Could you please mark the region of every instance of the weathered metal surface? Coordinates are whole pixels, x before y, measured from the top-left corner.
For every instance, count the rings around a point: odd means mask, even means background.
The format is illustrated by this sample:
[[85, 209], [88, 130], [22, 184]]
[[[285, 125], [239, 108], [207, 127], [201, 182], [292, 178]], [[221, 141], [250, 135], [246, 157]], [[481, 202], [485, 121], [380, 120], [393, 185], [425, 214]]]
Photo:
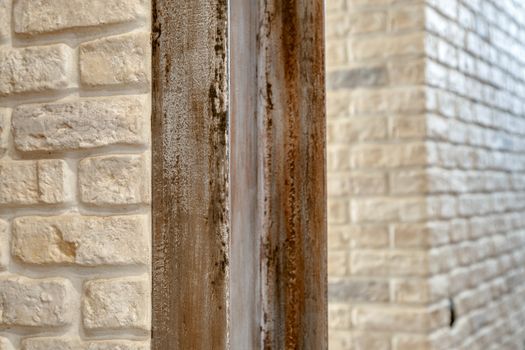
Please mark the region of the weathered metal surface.
[[266, 0], [261, 2], [260, 16], [261, 30], [258, 37], [259, 65], [258, 69], [260, 96], [258, 111], [260, 120], [262, 163], [264, 177], [261, 197], [264, 204], [262, 261], [263, 295], [263, 349], [327, 349], [326, 278], [325, 128], [323, 0]]
[[232, 202], [231, 211], [231, 256], [230, 289], [231, 307], [230, 344], [232, 350], [258, 349], [260, 345], [260, 316], [261, 312], [260, 291], [260, 210], [257, 198], [258, 174], [257, 88], [257, 59], [256, 43], [258, 24], [257, 0], [230, 0], [230, 91], [231, 109], [230, 113], [231, 127], [231, 178], [232, 182], [231, 193]]
[[227, 281], [229, 258], [229, 180], [227, 94], [227, 0], [153, 0], [153, 108], [152, 112], [153, 174], [153, 313], [152, 348], [157, 350], [192, 349], [227, 349], [228, 311]]
[[[153, 56], [154, 92], [153, 111], [154, 187], [153, 220], [154, 239], [153, 346], [153, 350], [200, 349], [325, 349], [327, 344], [326, 283], [325, 146], [323, 14], [322, 0], [230, 0], [230, 13], [224, 0], [155, 0], [154, 5], [154, 33]], [[231, 46], [227, 47], [227, 28], [229, 24]]]

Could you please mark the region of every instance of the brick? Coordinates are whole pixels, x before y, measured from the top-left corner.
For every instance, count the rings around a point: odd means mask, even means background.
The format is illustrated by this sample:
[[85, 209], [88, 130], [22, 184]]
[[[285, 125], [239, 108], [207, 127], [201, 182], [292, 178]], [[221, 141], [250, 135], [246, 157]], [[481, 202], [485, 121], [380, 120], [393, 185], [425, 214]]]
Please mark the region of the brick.
[[0, 270], [4, 270], [7, 268], [9, 261], [9, 233], [8, 235], [9, 224], [8, 222], [1, 219], [0, 220]]
[[388, 71], [389, 81], [391, 85], [406, 85], [410, 84], [413, 85], [424, 84], [425, 82], [426, 62], [424, 58], [415, 58], [409, 59], [404, 57], [403, 59], [395, 60], [389, 60], [388, 65], [387, 63]]
[[391, 133], [392, 138], [397, 139], [420, 139], [426, 136], [427, 132], [427, 120], [425, 116], [419, 116], [407, 117], [401, 116], [392, 118], [391, 125]]
[[351, 309], [350, 305], [344, 304], [340, 304], [332, 303], [328, 305], [328, 319], [330, 326], [334, 329], [339, 329], [343, 330], [351, 328]]
[[105, 341], [97, 341], [89, 343], [86, 350], [150, 350], [150, 341], [138, 341], [116, 340], [107, 340]]
[[380, 197], [372, 198], [355, 198], [351, 203], [351, 212], [352, 222], [361, 224], [366, 223], [397, 222], [415, 222], [424, 220], [428, 218], [426, 201], [424, 197], [404, 198]]
[[349, 34], [358, 34], [378, 32], [385, 31], [387, 23], [387, 17], [386, 12], [382, 11], [359, 11], [351, 14], [347, 21], [349, 22]]
[[82, 84], [89, 87], [106, 86], [132, 86], [149, 87], [150, 81], [150, 73], [151, 69], [150, 62], [151, 55], [150, 34], [145, 32], [138, 32], [105, 38], [85, 43], [80, 46], [80, 78]]
[[23, 105], [16, 108], [13, 113], [13, 123], [14, 142], [16, 149], [23, 152], [83, 150], [112, 145], [142, 145], [146, 143], [148, 127], [146, 123], [148, 110], [146, 96], [118, 96], [109, 98], [85, 99], [77, 101], [54, 103]]
[[390, 193], [396, 195], [409, 195], [422, 194], [427, 193], [428, 189], [427, 171], [422, 169], [416, 170], [400, 170], [391, 172], [389, 175]]
[[66, 184], [70, 175], [70, 173], [65, 162], [61, 160], [42, 160], [38, 161], [6, 161], [0, 162], [0, 205], [23, 205], [46, 204], [55, 204], [64, 203], [70, 200], [72, 195], [68, 192]]
[[51, 350], [49, 349], [58, 350], [85, 350], [85, 347], [78, 338], [66, 337], [61, 338], [45, 337], [36, 337], [34, 338], [26, 338], [21, 341], [21, 350]]
[[78, 338], [70, 337], [62, 337], [58, 338], [48, 337], [40, 337], [36, 338], [26, 338], [22, 340], [21, 345], [22, 350], [51, 350], [49, 349], [58, 350], [149, 350], [150, 348], [149, 341], [110, 340], [83, 342]]
[[149, 203], [150, 199], [150, 192], [149, 169], [145, 156], [133, 155], [110, 155], [83, 159], [79, 165], [79, 189], [81, 202], [92, 205], [111, 205], [144, 204]]
[[32, 0], [16, 0], [14, 6], [14, 28], [16, 33], [23, 34], [36, 34], [83, 27], [97, 27], [103, 25], [115, 24], [128, 22], [136, 20], [140, 18], [145, 18], [148, 10], [146, 1], [142, 0], [59, 0], [40, 2], [36, 2]]
[[349, 265], [348, 258], [348, 253], [346, 252], [333, 251], [328, 257], [327, 265], [328, 275], [333, 276], [344, 276], [348, 274]]
[[408, 166], [426, 165], [426, 149], [425, 144], [417, 142], [413, 143], [395, 144], [360, 145], [353, 148], [350, 156], [351, 158], [351, 163], [354, 168], [370, 168], [374, 169], [379, 168], [392, 168]]
[[407, 30], [424, 30], [425, 18], [423, 15], [424, 11], [424, 6], [420, 5], [414, 6], [405, 6], [398, 8], [394, 9], [389, 13], [388, 26], [389, 30], [393, 32]]
[[344, 279], [333, 279], [329, 280], [329, 299], [330, 303], [335, 302], [347, 303], [358, 302], [389, 302], [389, 286], [388, 281], [384, 280], [354, 279]]
[[370, 349], [379, 350], [390, 350], [390, 339], [388, 336], [377, 334], [370, 332], [353, 332], [352, 337], [352, 345], [349, 349], [362, 350], [372, 350]]
[[73, 80], [72, 57], [72, 50], [67, 46], [63, 44], [54, 45], [12, 49], [0, 48], [0, 96], [4, 96], [21, 93], [33, 93], [49, 91], [54, 91], [66, 88], [70, 86]]
[[414, 335], [403, 335], [395, 336], [393, 342], [393, 346], [392, 350], [404, 350], [408, 349], [413, 350], [431, 350], [435, 349], [432, 344], [429, 338], [425, 336], [418, 335]]
[[85, 283], [84, 288], [84, 294], [82, 306], [82, 315], [84, 328], [89, 331], [101, 331], [105, 329], [134, 329], [142, 331], [149, 331], [150, 327], [150, 284], [146, 279], [132, 278], [119, 278], [117, 279], [108, 279], [92, 280]]
[[0, 157], [1, 157], [7, 152], [10, 128], [10, 115], [9, 110], [4, 108], [0, 108]]
[[86, 217], [75, 215], [65, 215], [54, 217], [20, 217], [13, 220], [12, 249], [12, 255], [23, 262], [42, 265], [51, 264], [73, 264], [83, 266], [137, 265], [146, 265], [149, 261], [149, 253], [148, 222], [145, 216], [122, 216]]
[[389, 231], [387, 225], [377, 224], [360, 224], [356, 225], [350, 226], [347, 230], [349, 245], [352, 248], [379, 248], [388, 246], [389, 242]]
[[340, 175], [337, 177], [328, 179], [328, 192], [330, 196], [336, 197], [352, 195], [380, 195], [386, 193], [387, 185], [386, 177], [383, 173], [362, 172], [354, 173], [347, 175]]
[[376, 117], [370, 118], [371, 117], [356, 118], [358, 117], [347, 120], [338, 120], [337, 122], [328, 124], [327, 137], [333, 144], [338, 143], [350, 144], [359, 141], [383, 140], [387, 138], [388, 131], [387, 126], [387, 119], [382, 117]]
[[35, 327], [61, 327], [71, 324], [74, 311], [72, 300], [72, 287], [69, 281], [61, 278], [37, 279], [31, 279], [23, 277], [7, 276], [3, 276], [0, 280], [0, 300], [2, 307], [2, 312], [0, 315], [0, 325], [4, 327], [20, 326]]
[[9, 37], [10, 33], [10, 1], [8, 0], [0, 0], [0, 44], [4, 41]]
[[426, 276], [429, 272], [429, 259], [425, 251], [420, 251], [373, 250], [355, 250], [351, 252], [351, 261], [350, 263], [352, 275], [385, 276]]
[[350, 69], [331, 71], [327, 74], [327, 89], [333, 90], [338, 89], [350, 89], [360, 87], [371, 87], [385, 85], [387, 82], [387, 72], [385, 67], [377, 66], [375, 67], [361, 67]]
[[442, 324], [443, 320], [443, 315], [424, 307], [398, 307], [356, 306], [353, 311], [353, 318], [356, 328], [364, 330], [392, 332], [426, 332], [433, 329]]

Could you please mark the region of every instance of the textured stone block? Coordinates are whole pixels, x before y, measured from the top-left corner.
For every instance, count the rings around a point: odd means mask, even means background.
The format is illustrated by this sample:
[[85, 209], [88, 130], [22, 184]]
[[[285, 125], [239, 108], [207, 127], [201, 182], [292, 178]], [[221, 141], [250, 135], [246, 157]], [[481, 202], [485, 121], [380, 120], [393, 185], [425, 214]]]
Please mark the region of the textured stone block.
[[353, 275], [370, 276], [424, 276], [428, 275], [430, 271], [428, 254], [424, 251], [407, 251], [385, 250], [356, 250], [351, 252], [351, 271]]
[[148, 130], [147, 119], [148, 108], [145, 96], [120, 96], [116, 97], [91, 99], [77, 101], [41, 104], [22, 105], [14, 110], [12, 119], [15, 146], [17, 150], [25, 152], [82, 150], [111, 145], [140, 145], [146, 143]]
[[10, 129], [10, 122], [9, 113], [8, 109], [2, 108], [0, 108], [0, 157], [1, 157], [6, 153], [8, 146], [8, 140]]
[[389, 302], [389, 284], [387, 280], [348, 279], [329, 280], [329, 302], [344, 302], [348, 303], [361, 302]]
[[80, 71], [81, 83], [86, 86], [92, 87], [101, 86], [135, 86], [148, 87], [150, 82], [150, 74], [151, 68], [150, 64], [151, 56], [150, 34], [145, 32], [139, 32], [95, 40], [84, 44], [80, 45]]
[[12, 255], [26, 263], [37, 264], [74, 264], [84, 266], [115, 265], [128, 265], [147, 264], [149, 260], [149, 231], [146, 216], [121, 216], [87, 217], [71, 215], [53, 217], [21, 217], [13, 220]]
[[385, 67], [378, 66], [376, 67], [363, 67], [351, 69], [331, 71], [327, 75], [327, 89], [333, 90], [338, 89], [348, 89], [360, 87], [371, 87], [383, 85], [387, 84], [387, 72]]
[[0, 326], [59, 327], [71, 324], [74, 311], [72, 300], [72, 287], [69, 281], [61, 278], [39, 279], [31, 279], [23, 277], [5, 276], [0, 279], [0, 305], [2, 305], [2, 311], [0, 314]]
[[84, 296], [82, 305], [83, 323], [85, 328], [89, 331], [98, 331], [106, 329], [136, 329], [147, 331], [150, 329], [150, 284], [146, 279], [128, 278], [121, 278], [117, 279], [110, 279], [92, 280], [85, 283], [84, 288]]
[[0, 162], [0, 205], [20, 205], [43, 204], [53, 204], [64, 203], [71, 199], [71, 194], [68, 192], [65, 184], [69, 176], [69, 171], [65, 162], [61, 160], [42, 160], [38, 161], [8, 161]]
[[79, 189], [82, 202], [93, 205], [115, 205], [138, 204], [150, 203], [150, 180], [148, 163], [144, 156], [132, 155], [111, 155], [98, 157], [88, 158], [81, 161], [79, 167]]
[[9, 37], [10, 33], [10, 0], [0, 0], [0, 44], [4, 41]]
[[57, 90], [69, 87], [73, 81], [72, 74], [72, 49], [62, 43], [57, 45], [39, 46], [24, 48], [16, 48], [10, 49], [4, 48], [0, 48], [0, 96], [5, 96], [20, 93], [32, 93]]
[[424, 308], [392, 307], [359, 306], [355, 308], [353, 318], [358, 329], [379, 331], [392, 332], [398, 331], [417, 332], [422, 332], [430, 330], [430, 324], [429, 311]]
[[6, 269], [9, 261], [9, 237], [8, 232], [9, 226], [8, 222], [1, 219], [0, 220], [0, 270], [2, 270]]
[[128, 22], [141, 18], [145, 18], [149, 10], [146, 5], [148, 1], [142, 0], [54, 0], [50, 1], [16, 0], [14, 7], [14, 14], [15, 32], [22, 34], [35, 34], [82, 27], [94, 27], [104, 25]]
[[85, 350], [85, 347], [78, 338], [66, 337], [61, 338], [47, 337], [38, 337], [36, 338], [26, 338], [21, 341], [21, 350], [81, 350]]
[[116, 340], [108, 340], [106, 341], [98, 341], [89, 343], [86, 350], [150, 350], [150, 345], [149, 341], [138, 341]]

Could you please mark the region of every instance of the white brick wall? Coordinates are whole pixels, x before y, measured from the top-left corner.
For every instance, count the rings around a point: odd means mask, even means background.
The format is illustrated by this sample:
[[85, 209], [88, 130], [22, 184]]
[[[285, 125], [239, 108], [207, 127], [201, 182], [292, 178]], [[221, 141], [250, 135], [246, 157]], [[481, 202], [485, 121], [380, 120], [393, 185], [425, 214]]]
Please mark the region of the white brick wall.
[[150, 105], [151, 61], [150, 38], [150, 3], [146, 0], [0, 0], [0, 349], [49, 350], [73, 349], [90, 350], [149, 350], [149, 331], [151, 326], [150, 285]]
[[[525, 342], [525, 194], [525, 57], [525, 3], [511, 0], [327, 0], [328, 128], [330, 349], [405, 350], [430, 349], [523, 349]], [[451, 304], [454, 310], [454, 323], [451, 327]]]

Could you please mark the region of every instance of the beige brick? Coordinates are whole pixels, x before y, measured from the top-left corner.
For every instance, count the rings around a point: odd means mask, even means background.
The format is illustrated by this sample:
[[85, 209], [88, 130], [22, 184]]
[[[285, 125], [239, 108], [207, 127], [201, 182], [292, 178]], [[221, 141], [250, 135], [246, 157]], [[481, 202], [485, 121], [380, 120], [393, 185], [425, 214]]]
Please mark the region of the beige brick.
[[150, 199], [150, 194], [149, 167], [147, 162], [145, 156], [133, 155], [111, 155], [97, 157], [87, 158], [81, 161], [79, 167], [79, 187], [81, 202], [93, 205], [113, 205], [142, 204], [149, 203]]
[[404, 304], [425, 304], [431, 302], [431, 293], [430, 289], [431, 287], [428, 280], [418, 279], [401, 279], [399, 280], [393, 280], [392, 285], [393, 301], [397, 303]]
[[351, 252], [351, 261], [350, 263], [352, 275], [371, 276], [426, 276], [429, 272], [429, 259], [425, 251], [407, 251], [385, 250], [355, 250]]
[[421, 139], [426, 136], [427, 130], [427, 120], [425, 116], [413, 116], [411, 117], [400, 116], [392, 118], [391, 125], [392, 125], [390, 134], [392, 138], [397, 139]]
[[0, 350], [14, 350], [14, 348], [12, 344], [7, 338], [1, 337], [0, 338]]
[[330, 324], [332, 328], [337, 329], [346, 330], [351, 328], [351, 309], [350, 305], [346, 304], [341, 304], [331, 303], [328, 307], [328, 319]]
[[432, 345], [428, 337], [426, 336], [416, 335], [410, 334], [412, 335], [399, 335], [394, 337], [392, 350], [431, 350], [436, 349]]
[[388, 246], [389, 242], [389, 233], [387, 225], [377, 224], [361, 224], [351, 226], [347, 229], [347, 233], [350, 247], [353, 248], [379, 248]]
[[7, 268], [9, 261], [9, 255], [10, 257], [9, 250], [9, 236], [8, 232], [9, 228], [9, 224], [8, 222], [1, 219], [0, 220], [0, 270], [4, 270]]
[[333, 276], [344, 276], [348, 275], [349, 265], [348, 257], [348, 253], [346, 252], [333, 251], [328, 257], [327, 267], [328, 275]]
[[347, 175], [340, 175], [336, 177], [328, 179], [328, 192], [330, 196], [336, 197], [352, 195], [380, 195], [385, 193], [387, 189], [387, 184], [386, 177], [383, 173], [363, 172], [355, 173]]
[[146, 279], [130, 278], [119, 278], [117, 279], [108, 279], [92, 280], [85, 283], [84, 288], [84, 294], [82, 306], [83, 324], [86, 330], [91, 331], [101, 331], [105, 329], [135, 329], [143, 331], [149, 331], [150, 327], [150, 284]]
[[145, 96], [120, 96], [116, 97], [91, 99], [57, 103], [22, 105], [15, 109], [13, 113], [13, 127], [15, 147], [21, 152], [82, 150], [111, 145], [141, 145], [145, 143], [148, 137], [146, 133], [147, 127], [148, 108]]
[[349, 208], [347, 200], [338, 200], [332, 199], [327, 202], [328, 208], [328, 222], [332, 224], [346, 224], [349, 220]]
[[71, 195], [67, 189], [66, 182], [70, 174], [65, 162], [61, 160], [41, 160], [39, 161], [6, 161], [0, 162], [0, 205], [22, 205], [45, 204], [54, 204], [63, 203], [71, 200]]
[[61, 278], [37, 279], [31, 279], [23, 277], [9, 276], [3, 276], [0, 280], [0, 300], [2, 307], [2, 312], [0, 315], [0, 325], [4, 327], [20, 326], [37, 327], [61, 327], [71, 324], [74, 312], [72, 300], [72, 287], [69, 281]]
[[366, 306], [356, 306], [353, 311], [353, 318], [356, 328], [371, 331], [400, 332], [426, 332], [433, 329], [442, 324], [442, 315], [438, 314], [434, 311], [424, 307], [398, 307], [394, 306], [390, 307]]
[[410, 223], [396, 224], [392, 225], [392, 231], [395, 246], [401, 248], [423, 248], [445, 244], [449, 242], [450, 240], [449, 234], [451, 231], [450, 225], [446, 222], [436, 222], [434, 223]]
[[149, 350], [150, 346], [148, 341], [113, 340], [104, 340], [98, 341], [82, 342], [79, 338], [67, 337], [54, 338], [50, 337], [40, 337], [38, 338], [26, 338], [22, 340], [21, 345], [22, 350], [103, 350]]
[[404, 198], [378, 197], [373, 198], [357, 198], [353, 200], [351, 204], [351, 214], [353, 223], [369, 223], [392, 222], [415, 222], [424, 220], [428, 218], [426, 201], [424, 197]]
[[48, 264], [74, 264], [84, 266], [132, 265], [144, 265], [149, 263], [149, 251], [148, 224], [145, 216], [121, 216], [87, 217], [75, 215], [65, 215], [56, 217], [24, 217], [16, 218], [13, 222], [12, 255], [26, 263], [43, 265]]
[[105, 341], [97, 341], [89, 343], [86, 350], [150, 350], [150, 345], [149, 341], [139, 341], [117, 340], [107, 340]]
[[379, 350], [390, 350], [390, 339], [387, 335], [375, 334], [371, 332], [353, 332], [352, 337], [352, 345], [349, 349], [356, 350], [372, 350], [370, 349]]
[[90, 27], [128, 22], [141, 18], [145, 18], [147, 14], [147, 2], [143, 0], [57, 0], [41, 2], [36, 2], [32, 0], [16, 0], [14, 7], [14, 12], [15, 32], [23, 34], [35, 34], [82, 27]]
[[364, 117], [362, 118], [352, 118], [348, 120], [339, 120], [336, 122], [328, 125], [327, 136], [329, 142], [349, 144], [361, 141], [384, 140], [387, 136], [387, 118], [376, 117], [372, 118]]
[[424, 144], [416, 142], [417, 143], [393, 144], [388, 144], [360, 145], [353, 148], [351, 154], [351, 163], [354, 168], [392, 168], [408, 166], [426, 165], [426, 148]]
[[389, 81], [391, 85], [416, 85], [425, 83], [425, 72], [426, 62], [424, 58], [420, 58], [418, 57], [410, 59], [404, 57], [403, 59], [389, 60], [387, 65], [388, 69]]
[[330, 278], [329, 283], [329, 302], [349, 303], [360, 302], [388, 302], [390, 298], [389, 295], [389, 285], [387, 280], [374, 279], [348, 278]]
[[425, 22], [424, 11], [424, 6], [419, 4], [417, 5], [399, 7], [394, 9], [389, 12], [388, 23], [388, 29], [393, 32], [397, 31], [410, 30], [423, 30]]
[[10, 33], [10, 0], [0, 0], [0, 44], [4, 41], [9, 37]]
[[138, 32], [105, 38], [85, 43], [80, 46], [80, 73], [81, 83], [86, 86], [92, 87], [101, 86], [134, 86], [149, 87], [150, 81], [150, 73], [151, 69], [150, 62], [151, 53], [150, 46], [150, 34], [145, 32]]
[[8, 49], [0, 47], [0, 96], [5, 96], [17, 93], [33, 93], [47, 91], [54, 91], [69, 87], [73, 83], [72, 72], [72, 49], [62, 43], [57, 45], [41, 46]]
[[349, 34], [357, 34], [377, 32], [384, 31], [386, 30], [387, 20], [386, 11], [359, 11], [351, 14], [348, 20], [349, 24]]
[[393, 36], [378, 36], [355, 39], [352, 44], [352, 53], [355, 60], [360, 61], [404, 55], [423, 55], [425, 49], [424, 46], [424, 33], [410, 33], [408, 34]]
[[7, 152], [8, 146], [9, 137], [10, 129], [10, 115], [9, 110], [4, 108], [0, 108], [0, 157], [1, 157]]
[[85, 350], [85, 347], [78, 338], [66, 337], [59, 338], [47, 337], [36, 337], [34, 338], [26, 338], [21, 341], [21, 350], [51, 350], [49, 349], [58, 350]]
[[423, 169], [416, 170], [402, 170], [394, 171], [389, 174], [389, 180], [390, 190], [391, 194], [398, 195], [408, 195], [423, 194], [427, 192], [428, 190], [427, 171]]

